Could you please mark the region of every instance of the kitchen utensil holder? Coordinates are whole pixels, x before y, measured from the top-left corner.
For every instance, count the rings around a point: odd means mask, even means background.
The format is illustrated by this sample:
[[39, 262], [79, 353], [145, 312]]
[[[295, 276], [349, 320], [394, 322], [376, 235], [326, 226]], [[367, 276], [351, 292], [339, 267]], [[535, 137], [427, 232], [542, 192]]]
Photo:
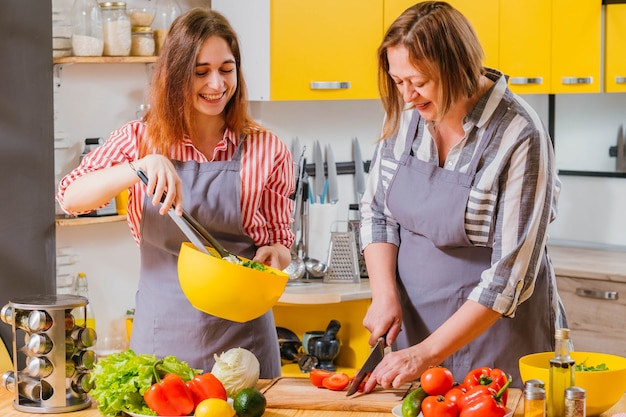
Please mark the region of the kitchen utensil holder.
[[331, 228], [331, 238], [327, 265], [328, 265], [327, 271], [323, 279], [324, 283], [360, 283], [360, 272], [355, 233], [352, 231], [337, 231], [340, 225], [344, 225], [348, 226], [348, 222], [337, 221], [332, 223]]
[[[13, 370], [5, 372], [2, 376], [2, 384], [6, 389], [15, 393], [14, 408], [20, 411], [34, 413], [61, 413], [81, 410], [90, 407], [91, 401], [87, 393], [91, 389], [90, 374], [96, 356], [89, 348], [96, 343], [95, 330], [86, 327], [86, 312], [82, 318], [82, 326], [76, 324], [71, 310], [81, 308], [84, 313], [88, 301], [85, 297], [66, 294], [42, 295], [12, 300], [2, 308], [0, 315], [2, 321], [12, 326]], [[17, 348], [18, 332], [25, 332], [25, 346]], [[20, 355], [25, 355], [26, 368], [18, 371]], [[93, 359], [89, 361], [83, 360], [86, 355]]]

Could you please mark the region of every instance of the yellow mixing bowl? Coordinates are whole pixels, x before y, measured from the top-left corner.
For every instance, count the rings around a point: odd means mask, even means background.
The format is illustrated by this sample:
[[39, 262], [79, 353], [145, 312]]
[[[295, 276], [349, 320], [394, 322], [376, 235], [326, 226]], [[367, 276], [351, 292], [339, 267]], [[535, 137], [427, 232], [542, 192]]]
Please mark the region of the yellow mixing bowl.
[[275, 304], [285, 289], [289, 274], [269, 267], [269, 271], [260, 271], [222, 260], [212, 248], [208, 248], [215, 256], [208, 255], [199, 251], [190, 242], [183, 242], [179, 255], [178, 264], [179, 281], [184, 294], [195, 308], [212, 315], [236, 322], [245, 322], [259, 317], [271, 309]]
[[[603, 353], [573, 351], [571, 355], [578, 365], [584, 362], [588, 366], [596, 366], [604, 362], [609, 369], [606, 371], [576, 371], [575, 376], [575, 385], [585, 389], [586, 393], [586, 416], [597, 416], [610, 408], [617, 403], [624, 394], [626, 389], [626, 358], [620, 356]], [[538, 379], [545, 382], [547, 393], [549, 388], [549, 360], [554, 356], [554, 352], [543, 352], [525, 356], [519, 359], [519, 367], [522, 380]]]

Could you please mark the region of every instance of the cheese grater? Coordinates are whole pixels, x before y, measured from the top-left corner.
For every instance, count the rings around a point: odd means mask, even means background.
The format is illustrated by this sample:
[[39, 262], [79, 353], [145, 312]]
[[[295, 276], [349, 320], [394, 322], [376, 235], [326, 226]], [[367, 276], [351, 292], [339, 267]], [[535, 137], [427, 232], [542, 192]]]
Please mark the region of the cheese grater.
[[[323, 282], [328, 283], [360, 283], [360, 272], [355, 233], [352, 231], [338, 232], [340, 231], [331, 231], [331, 239], [329, 248], [328, 267]], [[339, 223], [348, 223], [346, 222], [334, 222], [332, 228], [335, 230]]]

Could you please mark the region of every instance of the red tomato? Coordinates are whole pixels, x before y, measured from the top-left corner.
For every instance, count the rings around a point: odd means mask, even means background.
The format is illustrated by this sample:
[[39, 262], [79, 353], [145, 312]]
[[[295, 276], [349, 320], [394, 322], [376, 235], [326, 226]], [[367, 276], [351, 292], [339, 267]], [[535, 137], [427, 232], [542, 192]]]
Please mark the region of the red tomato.
[[460, 410], [461, 401], [460, 401], [464, 396], [466, 391], [465, 390], [462, 385], [458, 385], [460, 386], [455, 386], [448, 391], [445, 395], [445, 399], [456, 404], [459, 408]]
[[457, 417], [458, 413], [458, 408], [456, 404], [450, 401], [446, 400], [444, 396], [440, 395], [434, 396], [428, 396], [422, 401], [421, 408], [422, 413], [424, 417]]
[[444, 395], [453, 387], [454, 381], [452, 372], [448, 369], [443, 367], [432, 367], [423, 372], [420, 378], [420, 383], [422, 387], [427, 394], [433, 396], [440, 395]]
[[345, 373], [341, 372], [338, 372], [322, 380], [322, 386], [330, 390], [337, 391], [341, 391], [345, 389], [349, 385], [350, 381], [350, 377]]
[[310, 381], [311, 381], [314, 386], [319, 387], [323, 387], [323, 383], [322, 385], [324, 379], [329, 377], [334, 374], [334, 372], [326, 370], [320, 369], [312, 369], [309, 374]]

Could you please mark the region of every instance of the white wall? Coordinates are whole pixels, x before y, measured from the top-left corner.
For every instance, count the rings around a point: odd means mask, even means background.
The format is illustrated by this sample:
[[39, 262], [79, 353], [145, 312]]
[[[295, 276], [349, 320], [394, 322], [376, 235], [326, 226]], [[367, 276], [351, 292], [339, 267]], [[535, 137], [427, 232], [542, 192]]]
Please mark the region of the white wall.
[[[60, 77], [55, 88], [56, 131], [61, 140], [55, 154], [57, 179], [76, 166], [86, 137], [107, 137], [111, 131], [134, 117], [136, 106], [143, 102], [149, 75], [149, 65], [84, 65], [64, 65], [57, 73]], [[124, 222], [109, 224], [57, 228], [57, 248], [71, 248], [78, 260], [75, 264], [61, 267], [62, 272], [86, 271], [90, 284], [90, 298], [98, 319], [98, 334], [103, 335], [114, 329], [119, 331], [126, 310], [133, 307], [139, 271], [138, 250]], [[332, 144], [337, 162], [351, 161], [351, 137], [358, 137], [366, 160], [370, 159], [382, 120], [382, 108], [377, 100], [365, 101], [295, 102], [257, 102], [250, 104], [253, 116], [273, 130], [289, 145], [296, 135], [307, 148], [307, 159], [311, 161], [312, 142], [318, 139], [322, 145]], [[608, 147], [615, 144], [618, 126], [626, 122], [626, 94], [589, 94], [557, 97], [556, 149], [558, 166], [563, 169], [614, 170], [615, 160], [608, 157]], [[558, 220], [550, 227], [551, 238], [557, 242], [577, 245], [626, 248], [626, 219], [622, 214], [626, 205], [626, 179], [615, 178], [561, 177], [563, 184]], [[343, 174], [340, 178], [341, 200], [337, 206], [313, 207], [313, 211], [327, 210], [327, 219], [348, 220], [348, 204], [356, 202], [352, 176]], [[324, 259], [329, 239], [327, 220], [324, 228], [316, 222], [311, 229], [311, 255]], [[548, 101], [546, 96], [525, 96], [546, 122]], [[189, 0], [187, 4], [202, 4], [207, 2]]]

